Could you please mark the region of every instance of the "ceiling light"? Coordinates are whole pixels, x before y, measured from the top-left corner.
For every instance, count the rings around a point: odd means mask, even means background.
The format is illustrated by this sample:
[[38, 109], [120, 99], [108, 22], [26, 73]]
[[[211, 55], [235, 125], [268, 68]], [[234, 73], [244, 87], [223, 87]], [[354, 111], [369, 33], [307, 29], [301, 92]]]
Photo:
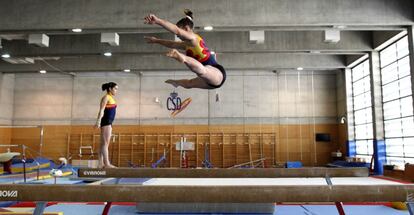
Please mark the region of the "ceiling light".
[[113, 55], [112, 54], [111, 52], [105, 52], [104, 55], [105, 56], [109, 57]]
[[213, 26], [206, 26], [205, 25], [204, 30], [208, 31], [212, 31], [213, 30]]
[[308, 52], [312, 54], [318, 54], [322, 52], [318, 50], [312, 50]]
[[340, 29], [344, 29], [348, 27], [345, 25], [334, 25], [333, 28]]
[[155, 97], [154, 100], [155, 103], [160, 103], [160, 101], [159, 97]]
[[211, 55], [215, 55], [216, 53], [214, 51], [210, 51]]
[[124, 69], [123, 71], [128, 73], [129, 71], [130, 73], [130, 69]]
[[10, 58], [10, 54], [2, 54], [1, 57], [4, 58]]
[[303, 69], [303, 67], [297, 67], [298, 72], [299, 71], [302, 71]]
[[72, 28], [72, 32], [78, 33], [82, 32], [82, 29], [78, 28], [74, 28], [73, 30]]
[[45, 70], [40, 70], [39, 73], [44, 74], [48, 72]]

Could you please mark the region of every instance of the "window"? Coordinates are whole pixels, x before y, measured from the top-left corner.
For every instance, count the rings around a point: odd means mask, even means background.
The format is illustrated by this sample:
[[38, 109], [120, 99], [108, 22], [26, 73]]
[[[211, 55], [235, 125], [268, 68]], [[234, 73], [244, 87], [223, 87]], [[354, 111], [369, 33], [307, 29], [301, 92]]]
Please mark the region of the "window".
[[351, 69], [352, 95], [352, 102], [353, 106], [351, 107], [353, 111], [354, 119], [353, 118], [354, 124], [353, 124], [356, 146], [356, 155], [361, 158], [365, 158], [366, 162], [370, 162], [373, 152], [373, 131], [372, 108], [371, 97], [370, 74], [369, 62], [370, 61], [366, 60]]
[[400, 168], [404, 168], [405, 162], [414, 163], [414, 128], [413, 105], [409, 59], [408, 38], [405, 36], [396, 42], [381, 51], [380, 52], [381, 74], [383, 99], [382, 97], [384, 120], [384, 129], [386, 149], [387, 163], [396, 165]]

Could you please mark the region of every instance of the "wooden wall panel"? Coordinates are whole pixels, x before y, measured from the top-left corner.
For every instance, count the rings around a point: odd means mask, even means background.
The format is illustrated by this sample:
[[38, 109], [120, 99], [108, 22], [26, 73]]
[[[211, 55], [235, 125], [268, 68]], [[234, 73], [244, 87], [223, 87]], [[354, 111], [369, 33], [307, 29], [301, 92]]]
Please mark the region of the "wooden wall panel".
[[[14, 144], [20, 145], [24, 145], [28, 147], [25, 151], [26, 155], [26, 157], [37, 157], [41, 152], [41, 137], [40, 128], [12, 128], [12, 132], [11, 143]], [[43, 146], [46, 146], [48, 142], [47, 141], [45, 137], [43, 137]], [[55, 150], [57, 148], [51, 148], [51, 150]], [[23, 151], [19, 149], [19, 153]], [[61, 146], [57, 146], [55, 147], [59, 147]]]
[[345, 124], [338, 124], [338, 138], [337, 147], [345, 156], [346, 148], [346, 142], [348, 138], [347, 137], [347, 125]]
[[[11, 128], [0, 128], [0, 145], [9, 145], [11, 144], [11, 140], [12, 130]], [[0, 153], [8, 151], [6, 147], [0, 147]], [[13, 149], [9, 149], [13, 151], [15, 150]]]
[[[307, 166], [324, 165], [331, 160], [330, 153], [339, 149], [344, 150], [345, 130], [334, 123], [325, 125], [235, 125], [206, 126], [200, 125], [187, 125], [177, 126], [165, 125], [149, 126], [115, 125], [113, 129], [114, 136], [111, 140], [109, 151], [110, 157], [113, 163], [118, 166], [150, 167], [166, 152], [166, 160], [159, 165], [159, 167], [180, 167], [180, 152], [175, 150], [175, 143], [180, 141], [181, 136], [185, 136], [187, 141], [196, 143], [194, 151], [187, 152], [189, 167], [201, 167], [205, 157], [205, 148], [214, 167], [228, 167], [260, 159], [265, 158], [265, 165], [269, 167], [288, 161], [300, 161]], [[44, 141], [42, 150], [43, 156], [56, 160], [60, 157], [70, 157], [74, 159], [78, 159], [80, 145], [92, 145], [96, 154], [99, 149], [100, 131], [89, 126], [44, 126]], [[3, 138], [7, 142], [9, 134], [9, 143], [24, 144], [36, 151], [40, 151], [40, 134], [38, 128], [14, 128], [9, 131], [0, 129]], [[330, 133], [332, 142], [315, 142], [315, 133]]]

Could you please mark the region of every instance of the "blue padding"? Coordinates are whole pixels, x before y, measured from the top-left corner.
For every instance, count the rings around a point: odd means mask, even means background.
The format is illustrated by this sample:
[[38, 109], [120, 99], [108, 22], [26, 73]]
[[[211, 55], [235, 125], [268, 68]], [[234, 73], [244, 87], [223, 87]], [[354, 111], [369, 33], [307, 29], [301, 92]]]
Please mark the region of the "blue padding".
[[0, 208], [13, 206], [13, 205], [17, 203], [18, 202], [12, 201], [2, 201], [4, 202], [0, 202]]
[[[46, 158], [40, 157], [38, 157], [34, 159], [26, 159], [26, 166], [27, 168], [39, 165], [35, 162], [33, 161], [36, 161], [41, 165], [48, 163], [52, 164], [52, 161]], [[15, 162], [12, 166], [14, 168], [21, 168], [23, 167], [23, 163], [21, 162], [21, 158], [19, 158], [15, 160], [12, 161]]]
[[385, 141], [383, 140], [374, 140], [373, 151], [374, 149], [374, 174], [377, 175], [383, 175], [383, 166], [386, 162], [386, 148]]
[[299, 161], [289, 161], [287, 162], [286, 163], [286, 168], [299, 168], [303, 167], [302, 163]]
[[[79, 184], [77, 185], [85, 184], [87, 184], [82, 181], [82, 179], [76, 180], [71, 178], [65, 177], [57, 177], [56, 179], [56, 183], [59, 184]], [[55, 180], [52, 176], [52, 178], [43, 179], [39, 181], [31, 181], [27, 183], [31, 184], [29, 183], [36, 184], [55, 184]]]
[[356, 141], [354, 140], [348, 140], [346, 144], [346, 156], [349, 157], [355, 157], [356, 155]]
[[157, 162], [153, 163], [152, 163], [151, 167], [154, 168], [155, 168], [162, 162], [166, 160], [166, 156], [164, 154]]
[[350, 162], [338, 160], [339, 161], [335, 161], [330, 164], [330, 166], [341, 167], [364, 167], [368, 168], [370, 167], [370, 163], [360, 162]]
[[[45, 208], [45, 212], [63, 212], [63, 214], [69, 214], [84, 215], [97, 214], [101, 214], [103, 210], [104, 206], [105, 205], [97, 205], [77, 204], [57, 204]], [[113, 214], [112, 211], [111, 209], [111, 214]], [[135, 207], [131, 207], [134, 208], [135, 210]]]

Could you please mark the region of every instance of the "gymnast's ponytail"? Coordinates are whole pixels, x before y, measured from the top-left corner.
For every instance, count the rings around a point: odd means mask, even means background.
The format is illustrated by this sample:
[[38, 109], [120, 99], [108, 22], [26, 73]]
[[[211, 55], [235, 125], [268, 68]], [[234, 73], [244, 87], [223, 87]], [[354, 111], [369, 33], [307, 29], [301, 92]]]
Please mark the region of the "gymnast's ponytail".
[[176, 24], [178, 27], [182, 27], [189, 26], [192, 30], [194, 26], [193, 19], [193, 12], [191, 10], [187, 9], [184, 10], [185, 17], [178, 21]]
[[117, 87], [117, 84], [113, 82], [110, 82], [102, 84], [102, 91], [105, 91], [105, 89], [108, 93], [109, 91], [109, 90], [115, 87], [116, 85]]

